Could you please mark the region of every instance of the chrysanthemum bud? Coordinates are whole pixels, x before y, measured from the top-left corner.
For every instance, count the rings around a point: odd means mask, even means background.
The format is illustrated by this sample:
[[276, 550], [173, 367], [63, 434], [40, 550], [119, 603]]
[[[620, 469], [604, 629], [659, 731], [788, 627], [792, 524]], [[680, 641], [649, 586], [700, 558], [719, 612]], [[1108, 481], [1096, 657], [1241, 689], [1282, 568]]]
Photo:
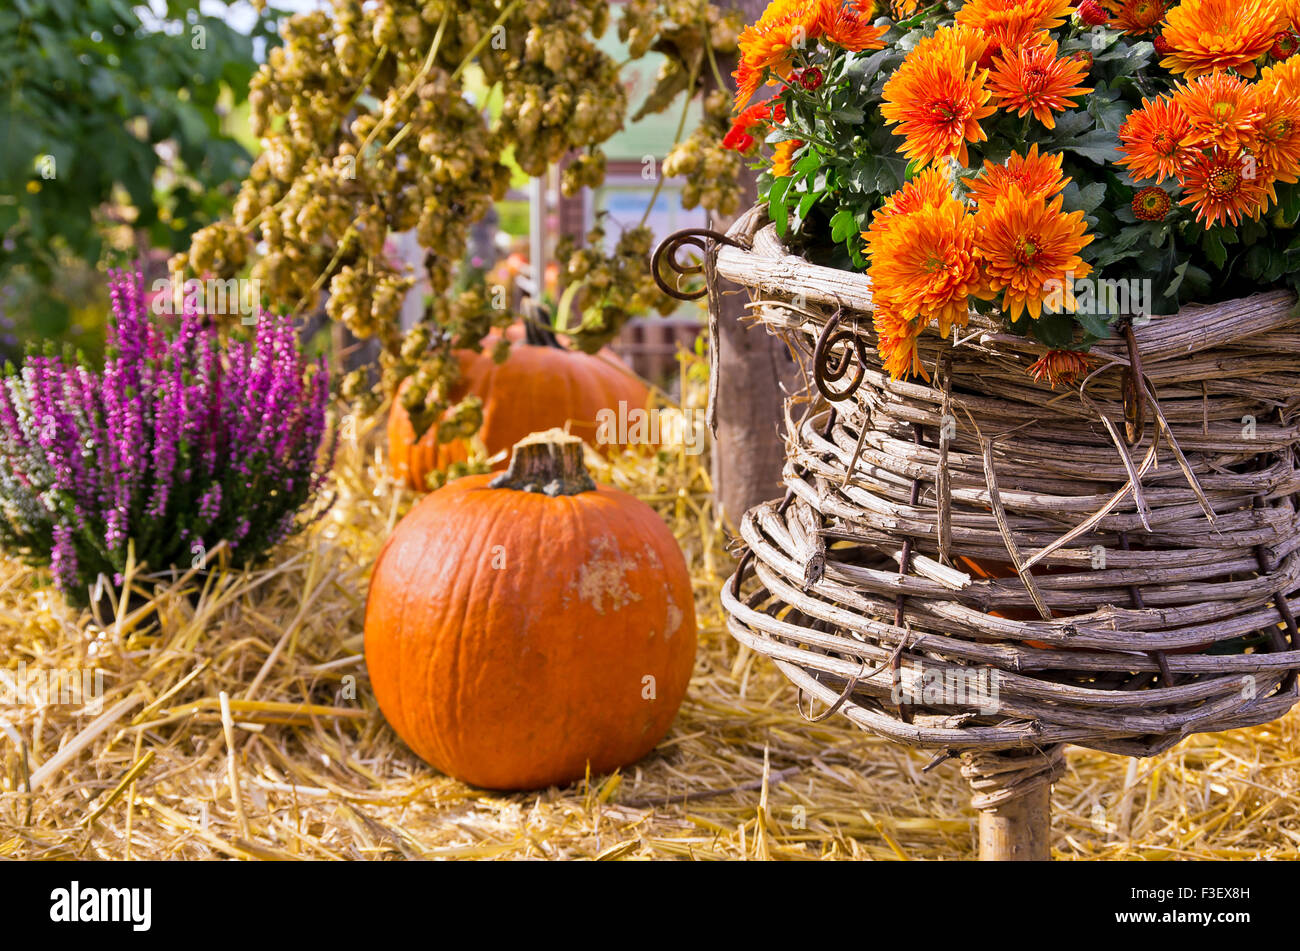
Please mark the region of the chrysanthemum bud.
[[1090, 26], [1104, 25], [1108, 22], [1109, 14], [1098, 0], [1084, 0], [1077, 8], [1078, 17], [1083, 24]]
[[1162, 221], [1170, 210], [1172, 203], [1169, 194], [1162, 189], [1153, 186], [1142, 189], [1135, 194], [1131, 204], [1132, 211], [1138, 219], [1148, 221]]

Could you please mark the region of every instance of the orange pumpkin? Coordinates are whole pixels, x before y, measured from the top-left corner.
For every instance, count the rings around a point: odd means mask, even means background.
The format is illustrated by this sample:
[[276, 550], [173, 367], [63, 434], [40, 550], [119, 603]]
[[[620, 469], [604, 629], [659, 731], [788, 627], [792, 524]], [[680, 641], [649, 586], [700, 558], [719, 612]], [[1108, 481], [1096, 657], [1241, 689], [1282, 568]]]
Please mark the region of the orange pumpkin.
[[[628, 372], [617, 356], [607, 349], [595, 356], [556, 347], [514, 342], [506, 361], [498, 366], [487, 353], [465, 350], [456, 351], [462, 377], [452, 397], [453, 403], [473, 394], [483, 399], [483, 421], [479, 435], [490, 455], [508, 449], [528, 434], [566, 425], [575, 435], [595, 443], [598, 413], [606, 409], [618, 419], [622, 402], [628, 413], [647, 408], [649, 390]], [[413, 489], [426, 490], [428, 473], [467, 458], [466, 447], [461, 439], [438, 445], [436, 426], [428, 429], [417, 443], [409, 414], [396, 399], [387, 422], [391, 474]]]
[[691, 582], [681, 551], [671, 533], [653, 509], [628, 494], [592, 482], [582, 463], [582, 441], [556, 429], [520, 441], [506, 473], [461, 478], [429, 494], [401, 521], [380, 554], [373, 573], [365, 615], [365, 656], [374, 693], [388, 722], [417, 754], [445, 773], [484, 788], [530, 789], [566, 783], [632, 763], [652, 750], [672, 722], [690, 679], [697, 642]]

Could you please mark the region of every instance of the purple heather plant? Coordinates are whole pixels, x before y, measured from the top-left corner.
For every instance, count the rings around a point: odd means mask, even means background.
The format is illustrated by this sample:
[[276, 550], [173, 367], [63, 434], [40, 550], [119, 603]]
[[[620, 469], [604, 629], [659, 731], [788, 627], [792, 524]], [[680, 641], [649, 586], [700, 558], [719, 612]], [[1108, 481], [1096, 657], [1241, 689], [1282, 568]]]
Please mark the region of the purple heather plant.
[[104, 369], [97, 373], [67, 353], [30, 356], [19, 370], [8, 364], [0, 381], [0, 547], [32, 563], [50, 567], [56, 587], [74, 603], [87, 603], [90, 588], [101, 575], [120, 586], [131, 541], [138, 561], [153, 570], [190, 565], [224, 540], [233, 567], [249, 565], [303, 525], [299, 513], [323, 486], [332, 467], [334, 439], [327, 440], [328, 375], [324, 364], [303, 357], [292, 322], [268, 313], [260, 313], [250, 340], [224, 340], [213, 321], [189, 307], [176, 318], [157, 318], [150, 312], [140, 274], [110, 273], [112, 311]]

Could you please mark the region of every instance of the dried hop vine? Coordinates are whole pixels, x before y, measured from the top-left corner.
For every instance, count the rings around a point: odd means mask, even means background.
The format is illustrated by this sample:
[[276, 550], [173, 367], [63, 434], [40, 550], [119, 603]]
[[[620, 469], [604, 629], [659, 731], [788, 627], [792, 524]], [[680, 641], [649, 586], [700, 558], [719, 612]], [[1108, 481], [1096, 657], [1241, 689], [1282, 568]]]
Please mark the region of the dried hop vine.
[[682, 191], [682, 203], [685, 208], [703, 207], [724, 217], [734, 215], [739, 209], [744, 196], [742, 181], [743, 160], [741, 155], [722, 143], [732, 124], [730, 96], [717, 89], [705, 98], [702, 123], [688, 138], [672, 149], [663, 162], [663, 174], [670, 177], [683, 176], [687, 179]]
[[[286, 21], [283, 46], [273, 49], [250, 86], [251, 123], [263, 149], [242, 186], [229, 219], [196, 232], [189, 252], [174, 259], [172, 268], [225, 279], [249, 271], [273, 309], [303, 312], [316, 308], [325, 294], [327, 315], [359, 337], [381, 342], [381, 388], [388, 397], [409, 377], [403, 397], [420, 429], [435, 422], [457, 432], [473, 433], [475, 407], [450, 403], [458, 371], [453, 349], [479, 347], [490, 330], [510, 323], [513, 315], [478, 292], [453, 295], [472, 227], [507, 192], [511, 161], [534, 177], [563, 160], [562, 187], [567, 195], [603, 183], [606, 158], [599, 146], [625, 125], [629, 108], [618, 64], [596, 44], [609, 25], [611, 5], [603, 0], [391, 0], [382, 4], [332, 0], [329, 10], [298, 14]], [[693, 95], [717, 53], [734, 52], [742, 21], [702, 0], [639, 0], [622, 8], [620, 32], [636, 58], [653, 49], [666, 54], [668, 81], [650, 95], [642, 112], [663, 110], [682, 92]], [[653, 287], [644, 260], [652, 238], [643, 227], [624, 232], [610, 254], [590, 242], [583, 259], [591, 278], [573, 299], [584, 315], [574, 334], [585, 349], [610, 339], [631, 315], [668, 306]], [[413, 230], [424, 252], [423, 267], [432, 292], [419, 327], [403, 334], [399, 313], [416, 277], [384, 250], [390, 235]], [[689, 177], [696, 201], [719, 210], [737, 204], [721, 191], [727, 168], [704, 162]], [[361, 373], [346, 377], [343, 388], [364, 407], [378, 405]], [[470, 78], [499, 97], [500, 109], [490, 110], [466, 88]]]
[[612, 339], [630, 316], [653, 310], [665, 315], [676, 309], [677, 302], [660, 291], [653, 278], [649, 261], [653, 243], [652, 232], [643, 225], [625, 230], [617, 239], [612, 253], [605, 253], [606, 232], [604, 218], [600, 215], [595, 226], [587, 233], [585, 247], [578, 248], [570, 237], [562, 239], [557, 250], [558, 259], [567, 262], [567, 276], [572, 282], [572, 299], [581, 301], [581, 319], [574, 325], [568, 318], [569, 300], [563, 301], [557, 323], [584, 352], [595, 353]]

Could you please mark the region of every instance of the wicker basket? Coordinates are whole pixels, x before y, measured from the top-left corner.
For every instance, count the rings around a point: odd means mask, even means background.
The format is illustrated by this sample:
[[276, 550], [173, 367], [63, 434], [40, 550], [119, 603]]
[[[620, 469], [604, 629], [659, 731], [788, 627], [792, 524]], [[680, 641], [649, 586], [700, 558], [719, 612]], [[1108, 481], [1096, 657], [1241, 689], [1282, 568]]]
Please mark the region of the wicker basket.
[[[721, 242], [694, 235], [715, 300], [718, 277], [749, 289], [755, 316], [788, 343], [809, 385], [787, 403], [786, 498], [751, 509], [739, 529], [747, 549], [723, 597], [734, 637], [775, 662], [807, 698], [809, 716], [845, 715], [865, 729], [910, 745], [965, 755], [972, 779], [1005, 771], [1016, 755], [988, 758], [987, 751], [1026, 750], [1026, 782], [1048, 783], [1060, 771], [1060, 743], [1142, 756], [1162, 751], [1187, 734], [1267, 723], [1296, 703], [1300, 647], [1293, 611], [1300, 605], [1300, 533], [1297, 528], [1300, 321], [1289, 293], [1273, 292], [1159, 318], [1093, 348], [1089, 379], [1067, 390], [1037, 384], [1024, 372], [1043, 350], [974, 316], [959, 346], [926, 332], [920, 350], [933, 382], [892, 382], [879, 366], [865, 276], [814, 266], [787, 253], [755, 208]], [[1015, 784], [995, 779], [996, 796]]]

